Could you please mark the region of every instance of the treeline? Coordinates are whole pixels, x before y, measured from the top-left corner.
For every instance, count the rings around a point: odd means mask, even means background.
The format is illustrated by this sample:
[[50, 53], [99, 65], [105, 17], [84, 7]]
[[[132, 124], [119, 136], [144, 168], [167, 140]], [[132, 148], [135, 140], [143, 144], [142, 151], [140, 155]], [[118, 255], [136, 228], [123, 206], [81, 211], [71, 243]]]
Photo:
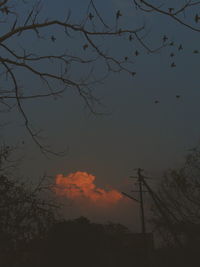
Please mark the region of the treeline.
[[[92, 223], [84, 217], [66, 221], [59, 214], [59, 206], [51, 196], [51, 186], [48, 185], [46, 177], [42, 177], [35, 187], [29, 186], [13, 175], [13, 162], [9, 158], [12, 150], [9, 146], [2, 146], [0, 153], [0, 266], [7, 267], [43, 267], [80, 266], [80, 265], [97, 267], [104, 266], [114, 267], [129, 266], [150, 266], [154, 267], [183, 266], [199, 266], [200, 262], [200, 167], [200, 151], [196, 148], [187, 156], [183, 165], [180, 169], [168, 171], [162, 178], [155, 195], [159, 201], [159, 205], [152, 200], [152, 207], [153, 213], [151, 218], [152, 228], [154, 233], [154, 241], [152, 233], [144, 235], [131, 233], [124, 225], [111, 223], [105, 224]], [[155, 250], [154, 244], [158, 239], [160, 244]]]

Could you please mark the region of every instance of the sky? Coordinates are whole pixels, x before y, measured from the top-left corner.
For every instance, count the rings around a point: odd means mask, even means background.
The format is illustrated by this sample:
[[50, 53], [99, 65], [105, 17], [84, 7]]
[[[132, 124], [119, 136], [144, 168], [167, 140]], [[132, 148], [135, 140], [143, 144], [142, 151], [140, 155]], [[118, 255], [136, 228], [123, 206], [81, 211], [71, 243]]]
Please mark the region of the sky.
[[[177, 48], [168, 48], [152, 55], [142, 52], [138, 57], [134, 59], [134, 68], [138, 74], [133, 78], [124, 73], [111, 75], [101, 84], [96, 86], [95, 94], [101, 98], [102, 106], [96, 108], [106, 114], [99, 116], [92, 115], [85, 107], [82, 100], [72, 90], [67, 90], [61, 99], [55, 100], [49, 99], [24, 102], [25, 109], [35, 127], [42, 128], [45, 140], [53, 149], [60, 150], [67, 149], [66, 157], [44, 157], [29, 136], [18, 113], [16, 112], [0, 116], [10, 122], [2, 131], [2, 139], [9, 143], [20, 144], [20, 155], [24, 156], [20, 167], [23, 175], [33, 180], [44, 173], [54, 177], [58, 174], [68, 175], [77, 171], [86, 172], [96, 177], [95, 184], [101, 188], [111, 187], [119, 191], [124, 190], [128, 193], [132, 187], [129, 176], [133, 174], [135, 168], [142, 167], [151, 177], [155, 177], [155, 184], [164, 171], [170, 168], [177, 168], [181, 165], [188, 150], [199, 144], [200, 138], [200, 127], [199, 120], [200, 108], [199, 101], [200, 97], [199, 82], [199, 55], [192, 54], [193, 49], [198, 49], [199, 41], [198, 33], [194, 33], [159, 16], [153, 16], [141, 15], [131, 8], [131, 1], [109, 0], [95, 1], [108, 24], [114, 15], [119, 8], [123, 15], [119, 23], [134, 27], [144, 20], [148, 30], [148, 42], [152, 45], [162, 39], [164, 32], [178, 44], [183, 44], [184, 50], [179, 53]], [[66, 210], [66, 214], [78, 215], [82, 213], [93, 219], [114, 220], [130, 225], [138, 225], [138, 208], [135, 203], [129, 202], [121, 206], [118, 213], [116, 206], [112, 212], [93, 211], [96, 209], [82, 210], [78, 204], [71, 203]], [[42, 16], [62, 18], [70, 8], [73, 20], [79, 22], [82, 15], [87, 6], [87, 1], [74, 0], [66, 1], [62, 0], [58, 1], [49, 0], [43, 2]], [[38, 39], [23, 37], [23, 43], [40, 51], [60, 51], [65, 47], [69, 49], [77, 49], [77, 43], [66, 43], [59, 31], [53, 30], [47, 34], [54, 34], [57, 39], [55, 44], [38, 42]], [[132, 52], [140, 48], [136, 45], [126, 47], [123, 43], [113, 43], [112, 39], [109, 44], [111, 52], [116, 53]], [[38, 80], [31, 80], [23, 73], [18, 73], [25, 84], [32, 83], [36, 89]], [[174, 51], [177, 68], [170, 68], [171, 61], [168, 54]], [[78, 69], [76, 73], [80, 74], [84, 69]], [[98, 73], [102, 72], [102, 66], [99, 66]], [[182, 96], [177, 100], [176, 95]], [[159, 103], [155, 104], [156, 99]]]

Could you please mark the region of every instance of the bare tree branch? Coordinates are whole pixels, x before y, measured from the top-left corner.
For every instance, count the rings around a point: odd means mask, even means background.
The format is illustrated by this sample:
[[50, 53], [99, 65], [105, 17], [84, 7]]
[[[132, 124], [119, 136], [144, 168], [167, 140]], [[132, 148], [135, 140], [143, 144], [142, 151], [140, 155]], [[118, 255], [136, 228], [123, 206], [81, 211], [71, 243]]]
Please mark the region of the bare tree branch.
[[[121, 23], [122, 12], [118, 9], [111, 20], [112, 22], [108, 24], [105, 19], [94, 0], [89, 0], [88, 6], [81, 23], [72, 22], [70, 10], [64, 19], [59, 18], [47, 19], [41, 16], [42, 2], [37, 2], [33, 5], [27, 2], [23, 5], [23, 1], [4, 0], [6, 1], [0, 1], [0, 11], [5, 27], [0, 34], [0, 48], [1, 52], [0, 63], [0, 76], [2, 87], [0, 87], [0, 105], [6, 110], [12, 110], [16, 105], [24, 120], [25, 125], [33, 140], [40, 149], [46, 152], [50, 152], [48, 148], [43, 149], [43, 145], [39, 140], [38, 134], [30, 127], [31, 123], [28, 118], [28, 114], [23, 109], [22, 102], [31, 99], [36, 99], [48, 97], [61, 97], [68, 88], [72, 89], [82, 98], [86, 106], [93, 114], [102, 114], [96, 111], [95, 106], [102, 103], [93, 93], [95, 86], [111, 73], [119, 73], [124, 72], [134, 77], [137, 72], [134, 67], [134, 54], [131, 54], [131, 45], [137, 45], [144, 53], [153, 54], [170, 45], [166, 36], [161, 43], [152, 48], [146, 39], [146, 28], [143, 22], [138, 27], [129, 28]], [[180, 16], [188, 9], [193, 9], [199, 5], [200, 1], [188, 0], [174, 7], [166, 7], [165, 2], [157, 5], [153, 4], [150, 0], [133, 0], [133, 3], [139, 10], [147, 12], [155, 12], [167, 16], [182, 25], [195, 31], [199, 32], [200, 28], [184, 19]], [[48, 47], [48, 41], [51, 42], [53, 49], [57, 51], [58, 37], [51, 31], [58, 31], [63, 33], [63, 40], [66, 40], [64, 52], [59, 53], [47, 52], [42, 49], [37, 52], [34, 46], [28, 44], [22, 45], [23, 39], [34, 38]], [[40, 89], [27, 86], [20, 78], [22, 73], [26, 74], [32, 78], [37, 80], [37, 87], [40, 83]], [[123, 53], [127, 53], [126, 48], [122, 51], [120, 46], [117, 48], [119, 40], [124, 42], [129, 48], [128, 55]], [[108, 45], [110, 41], [116, 42], [116, 46], [114, 49]], [[95, 72], [98, 67], [98, 63], [102, 68], [102, 74]], [[197, 12], [194, 23], [198, 23], [200, 18]], [[26, 6], [27, 13], [23, 14], [24, 6]], [[138, 51], [136, 51], [135, 56], [138, 56]], [[76, 45], [79, 49], [74, 49]], [[118, 53], [114, 50], [118, 48]]]
[[[141, 1], [135, 0], [133, 0], [134, 3], [136, 7], [137, 7], [143, 11], [148, 12], [156, 12], [164, 15], [169, 17], [178, 23], [193, 31], [198, 32], [200, 32], [200, 28], [194, 26], [189, 23], [186, 22], [182, 19], [178, 17], [178, 15], [183, 13], [186, 9], [199, 5], [200, 5], [200, 1], [196, 1], [194, 2], [191, 0], [187, 1], [183, 6], [176, 11], [175, 12], [173, 7], [168, 7], [168, 11], [165, 10], [160, 8], [163, 5], [159, 5], [157, 6], [148, 1], [144, 0], [139, 0]], [[198, 23], [198, 18], [197, 21]], [[148, 9], [145, 9], [146, 8]]]

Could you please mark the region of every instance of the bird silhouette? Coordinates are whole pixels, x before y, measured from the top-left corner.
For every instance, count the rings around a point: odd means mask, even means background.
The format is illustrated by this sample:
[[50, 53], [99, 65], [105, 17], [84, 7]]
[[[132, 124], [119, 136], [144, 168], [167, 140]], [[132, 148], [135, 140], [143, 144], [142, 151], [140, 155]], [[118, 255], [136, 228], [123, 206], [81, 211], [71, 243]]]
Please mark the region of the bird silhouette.
[[8, 7], [6, 6], [2, 8], [1, 7], [1, 12], [6, 14], [7, 16], [10, 12], [10, 11]]
[[181, 96], [180, 95], [176, 95], [176, 97], [178, 100]]
[[127, 61], [128, 59], [127, 55], [126, 57], [125, 55], [124, 60]]
[[122, 14], [120, 10], [118, 10], [116, 14], [116, 18], [117, 20], [121, 17], [119, 16], [122, 16]]
[[172, 42], [168, 45], [173, 46], [174, 44], [174, 42]]
[[132, 41], [133, 40], [133, 36], [131, 35], [129, 35], [129, 41]]
[[138, 57], [139, 53], [136, 49], [135, 54], [136, 57], [137, 55]]
[[200, 17], [197, 13], [195, 16], [195, 22], [198, 23], [200, 19]]
[[169, 9], [168, 7], [169, 13], [172, 13], [174, 10], [174, 8], [170, 7]]
[[56, 41], [56, 39], [54, 35], [51, 36], [51, 41], [54, 42]]
[[84, 44], [83, 47], [84, 51], [85, 50], [88, 48], [88, 44]]
[[94, 17], [95, 16], [91, 13], [90, 12], [88, 16], [91, 21]]
[[172, 54], [171, 52], [170, 57], [174, 57], [175, 56], [173, 52]]
[[172, 68], [176, 67], [176, 66], [175, 62], [172, 62], [171, 65]]
[[194, 50], [193, 52], [194, 54], [198, 54], [200, 52], [198, 50]]
[[183, 50], [183, 46], [180, 44], [178, 48], [179, 51]]
[[163, 37], [163, 42], [165, 42], [169, 39], [168, 38], [165, 34]]
[[155, 100], [154, 103], [157, 104], [159, 103], [159, 100]]

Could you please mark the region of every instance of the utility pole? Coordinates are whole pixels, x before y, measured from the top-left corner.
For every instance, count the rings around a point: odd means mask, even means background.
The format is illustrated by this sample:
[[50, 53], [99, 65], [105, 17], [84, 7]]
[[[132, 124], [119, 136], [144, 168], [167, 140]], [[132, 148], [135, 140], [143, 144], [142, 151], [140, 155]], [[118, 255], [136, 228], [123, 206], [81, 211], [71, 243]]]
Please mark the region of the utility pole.
[[140, 205], [141, 224], [141, 232], [142, 234], [146, 234], [146, 225], [145, 221], [144, 204], [143, 193], [148, 191], [144, 191], [143, 189], [144, 183], [143, 185], [144, 178], [142, 174], [143, 169], [139, 168], [137, 170], [137, 176], [130, 176], [130, 178], [132, 178], [137, 179], [138, 185], [139, 186], [138, 190], [131, 191], [134, 192], [139, 193], [139, 200], [130, 195], [126, 193], [122, 192], [125, 196], [133, 200], [138, 202]]
[[139, 190], [132, 190], [132, 192], [136, 192], [139, 193], [139, 200], [134, 197], [126, 193], [122, 192], [125, 196], [139, 203], [140, 204], [141, 222], [141, 232], [142, 234], [146, 234], [146, 226], [145, 221], [144, 206], [143, 193], [148, 192], [152, 199], [158, 211], [162, 217], [169, 228], [170, 231], [174, 239], [175, 243], [181, 247], [182, 246], [180, 241], [177, 235], [174, 230], [173, 225], [173, 221], [178, 222], [178, 220], [171, 210], [165, 204], [149, 185], [146, 180], [150, 177], [145, 177], [142, 173], [143, 169], [139, 168], [137, 170], [137, 177], [135, 176], [130, 176], [130, 178], [138, 179], [137, 180], [139, 186]]
[[146, 232], [145, 218], [144, 211], [143, 193], [144, 192], [143, 189], [143, 178], [141, 173], [142, 171], [141, 167], [140, 169], [139, 167], [137, 171], [138, 177], [139, 188], [140, 202], [141, 218], [141, 226], [142, 234], [145, 234]]

